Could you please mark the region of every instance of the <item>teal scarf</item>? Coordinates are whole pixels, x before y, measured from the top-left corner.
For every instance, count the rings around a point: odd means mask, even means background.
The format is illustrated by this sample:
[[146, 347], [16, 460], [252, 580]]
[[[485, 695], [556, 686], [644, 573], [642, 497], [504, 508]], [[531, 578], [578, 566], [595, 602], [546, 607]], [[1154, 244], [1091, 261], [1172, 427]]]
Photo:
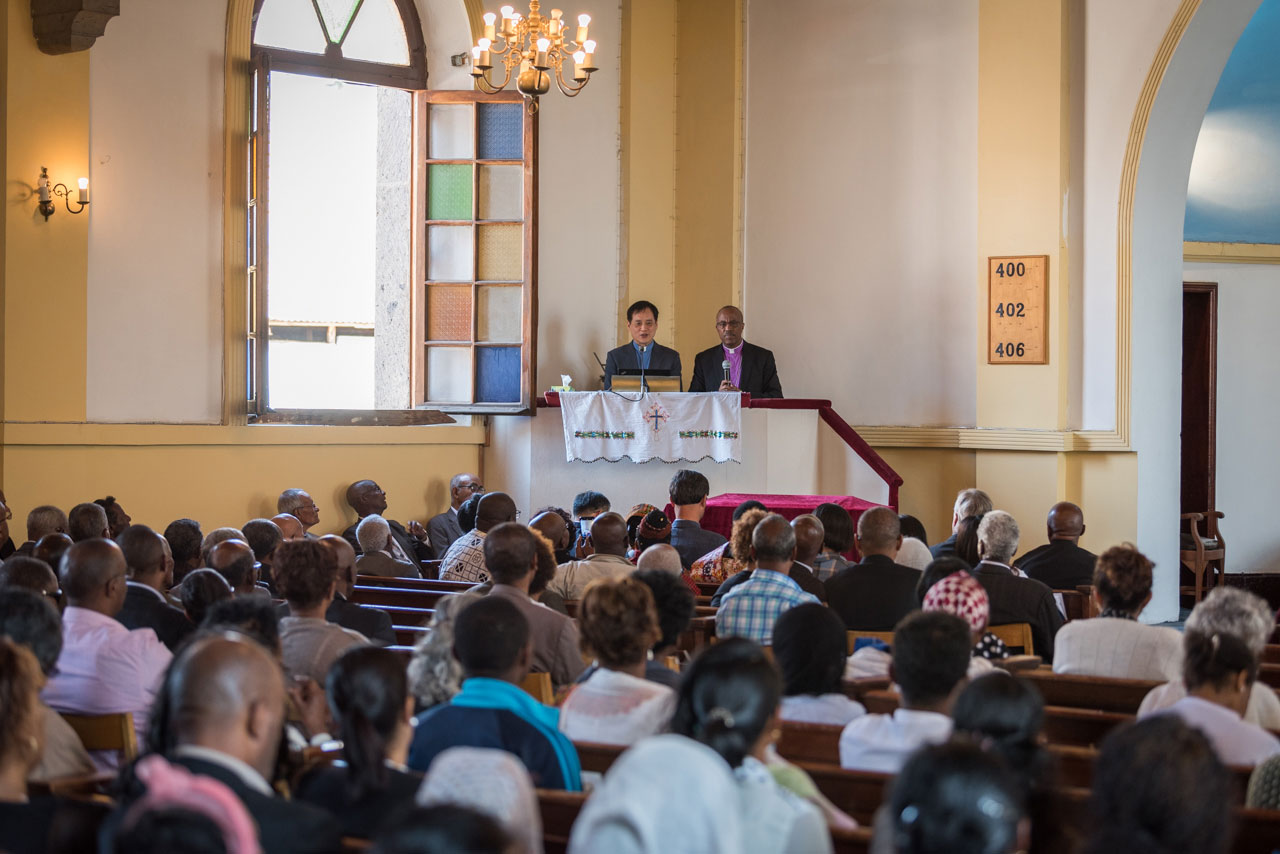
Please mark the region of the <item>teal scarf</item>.
[[496, 709], [509, 711], [531, 724], [548, 739], [556, 754], [567, 791], [581, 791], [580, 762], [574, 746], [558, 729], [559, 710], [543, 705], [518, 686], [499, 680], [474, 676], [463, 682], [461, 692], [452, 698], [451, 705], [461, 707]]

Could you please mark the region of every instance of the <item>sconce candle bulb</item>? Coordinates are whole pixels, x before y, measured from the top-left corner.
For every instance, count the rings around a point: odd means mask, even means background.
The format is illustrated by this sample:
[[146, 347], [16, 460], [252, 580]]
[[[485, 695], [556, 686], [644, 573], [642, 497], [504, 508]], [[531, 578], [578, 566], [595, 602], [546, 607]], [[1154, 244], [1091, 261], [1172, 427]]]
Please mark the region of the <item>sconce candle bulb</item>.
[[42, 167], [41, 173], [38, 179], [36, 191], [38, 202], [39, 213], [44, 216], [46, 222], [52, 215], [57, 210], [51, 196], [63, 196], [68, 212], [72, 214], [82, 213], [90, 203], [89, 186], [89, 180], [86, 176], [78, 179], [78, 208], [74, 210], [70, 208], [70, 189], [64, 184], [59, 182], [51, 187], [46, 167]]

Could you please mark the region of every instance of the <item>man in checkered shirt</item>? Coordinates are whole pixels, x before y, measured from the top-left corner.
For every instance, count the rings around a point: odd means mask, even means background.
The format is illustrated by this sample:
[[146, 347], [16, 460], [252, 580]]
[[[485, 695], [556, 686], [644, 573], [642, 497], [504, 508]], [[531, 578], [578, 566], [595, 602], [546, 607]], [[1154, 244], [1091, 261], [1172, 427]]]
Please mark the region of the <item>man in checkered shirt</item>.
[[716, 617], [717, 638], [745, 637], [763, 645], [771, 645], [774, 622], [781, 613], [800, 604], [819, 603], [819, 598], [803, 591], [789, 575], [796, 549], [796, 537], [791, 525], [780, 514], [769, 514], [757, 525], [752, 536], [752, 549], [756, 562], [756, 568], [749, 579], [725, 594]]
[[487, 532], [499, 524], [516, 521], [519, 513], [513, 500], [506, 493], [494, 492], [483, 495], [478, 505], [475, 530], [465, 533], [450, 546], [442, 561], [439, 578], [443, 580], [464, 581], [482, 583], [491, 580], [484, 559], [484, 542]]

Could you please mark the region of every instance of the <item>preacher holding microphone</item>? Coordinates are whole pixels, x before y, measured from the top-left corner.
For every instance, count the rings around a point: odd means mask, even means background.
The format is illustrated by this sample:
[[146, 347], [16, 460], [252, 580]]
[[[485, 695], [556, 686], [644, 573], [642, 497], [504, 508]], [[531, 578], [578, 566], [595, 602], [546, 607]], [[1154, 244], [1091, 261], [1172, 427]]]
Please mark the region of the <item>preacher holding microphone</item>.
[[640, 378], [641, 394], [648, 392], [645, 376], [645, 355], [648, 349], [648, 344], [641, 344], [639, 347], [639, 356], [637, 360], [640, 370]]
[[731, 378], [731, 367], [730, 363], [727, 359], [722, 362], [723, 378], [724, 382], [730, 382]]

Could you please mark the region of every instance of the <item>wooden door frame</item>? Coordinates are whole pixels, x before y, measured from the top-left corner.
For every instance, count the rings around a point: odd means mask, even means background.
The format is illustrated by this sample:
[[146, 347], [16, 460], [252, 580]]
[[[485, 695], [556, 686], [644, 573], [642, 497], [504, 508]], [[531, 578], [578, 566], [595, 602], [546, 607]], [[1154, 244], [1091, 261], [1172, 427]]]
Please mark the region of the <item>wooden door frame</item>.
[[1216, 502], [1216, 419], [1217, 363], [1218, 299], [1219, 284], [1215, 282], [1183, 282], [1183, 294], [1192, 293], [1207, 294], [1209, 299], [1209, 335], [1208, 360], [1207, 428], [1207, 488], [1209, 505], [1206, 509], [1214, 509]]

